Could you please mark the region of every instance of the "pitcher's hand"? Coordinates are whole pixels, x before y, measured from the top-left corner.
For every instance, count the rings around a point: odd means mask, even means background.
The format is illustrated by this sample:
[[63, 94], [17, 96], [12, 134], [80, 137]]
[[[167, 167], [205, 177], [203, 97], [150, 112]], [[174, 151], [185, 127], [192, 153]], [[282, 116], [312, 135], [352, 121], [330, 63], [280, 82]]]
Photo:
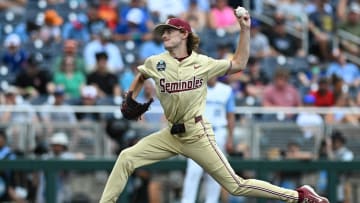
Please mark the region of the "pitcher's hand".
[[249, 12], [246, 9], [246, 11], [242, 16], [238, 16], [236, 15], [236, 11], [234, 8], [234, 14], [236, 17], [240, 25], [241, 30], [249, 30], [251, 26], [251, 20]]

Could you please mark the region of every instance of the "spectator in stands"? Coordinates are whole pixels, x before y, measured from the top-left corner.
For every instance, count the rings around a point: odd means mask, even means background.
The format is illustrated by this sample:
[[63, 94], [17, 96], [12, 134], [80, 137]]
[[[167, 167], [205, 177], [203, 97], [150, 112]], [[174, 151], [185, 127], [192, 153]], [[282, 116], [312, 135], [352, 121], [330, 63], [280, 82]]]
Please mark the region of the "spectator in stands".
[[209, 24], [210, 28], [215, 30], [220, 29], [224, 30], [227, 33], [234, 33], [239, 31], [239, 26], [237, 26], [237, 22], [236, 18], [233, 14], [234, 10], [228, 4], [228, 0], [216, 0], [214, 5], [215, 6], [210, 9], [209, 18]]
[[336, 18], [340, 21], [345, 21], [348, 14], [349, 9], [352, 2], [356, 2], [360, 3], [360, 1], [358, 0], [337, 0], [336, 2], [335, 0], [336, 6]]
[[18, 73], [22, 70], [25, 63], [27, 57], [28, 57], [26, 52], [21, 46], [21, 42], [20, 37], [16, 34], [9, 34], [5, 39], [4, 43], [4, 47], [6, 48], [1, 55], [2, 59], [2, 64], [8, 67], [8, 71], [9, 73], [10, 79], [14, 79]]
[[[18, 112], [10, 110], [8, 111], [4, 111], [0, 113], [0, 119], [1, 123], [16, 124], [26, 123], [31, 122], [35, 122], [39, 121], [35, 113], [31, 107], [31, 106], [27, 104], [19, 94], [19, 90], [14, 86], [8, 86], [4, 91], [4, 101], [3, 105], [8, 105], [21, 106], [26, 108], [23, 112]], [[16, 127], [14, 129], [16, 132]]]
[[[89, 85], [82, 87], [81, 92], [81, 97], [79, 101], [78, 99], [78, 103], [75, 103], [75, 105], [82, 106], [93, 106], [97, 105], [97, 101], [98, 93], [96, 87]], [[95, 112], [77, 112], [76, 115], [77, 119], [81, 122], [92, 121], [99, 121], [101, 118], [99, 113]]]
[[[278, 68], [275, 73], [273, 78], [273, 82], [267, 85], [264, 90], [262, 104], [265, 107], [277, 106], [280, 107], [297, 107], [301, 105], [301, 100], [298, 91], [294, 86], [289, 83], [289, 73], [286, 69]], [[294, 114], [279, 114], [277, 119], [282, 120], [291, 120], [295, 118]]]
[[61, 41], [61, 25], [63, 24], [63, 20], [61, 16], [55, 11], [57, 10], [49, 9], [45, 11], [44, 16], [44, 24], [40, 29], [40, 39], [46, 43], [59, 42]]
[[49, 156], [49, 158], [68, 159], [82, 159], [84, 158], [84, 154], [80, 153], [69, 152], [69, 144], [70, 146], [68, 135], [67, 135], [63, 132], [60, 131], [55, 133], [51, 136], [50, 141], [51, 150]]
[[[321, 136], [320, 133], [324, 122], [322, 116], [316, 113], [314, 113], [310, 111], [305, 111], [307, 112], [302, 112], [297, 115], [296, 120], [296, 124], [300, 127], [303, 132], [303, 136], [307, 139], [309, 139], [313, 137], [314, 136]], [[316, 97], [310, 94], [308, 94], [303, 97], [303, 101], [304, 107], [314, 107]]]
[[14, 108], [21, 107], [24, 111], [14, 111], [10, 109], [6, 109], [0, 113], [0, 122], [7, 126], [7, 133], [10, 139], [11, 137], [13, 141], [10, 146], [15, 150], [22, 151], [22, 147], [20, 140], [23, 139], [26, 132], [26, 128], [20, 127], [26, 124], [32, 124], [38, 122], [38, 118], [31, 105], [30, 105], [24, 101], [19, 93], [17, 88], [13, 86], [10, 86], [4, 90], [4, 100], [2, 104], [16, 107]]
[[[66, 101], [65, 91], [63, 87], [61, 86], [56, 86], [53, 93], [53, 100], [49, 99], [47, 103], [43, 106], [44, 111], [40, 113], [42, 122], [49, 128], [48, 131], [51, 132], [53, 131], [53, 124], [58, 124], [58, 123], [62, 124], [66, 123], [68, 125], [76, 125], [77, 121], [75, 114], [73, 110]], [[51, 112], [51, 109], [55, 109], [59, 111], [53, 112]]]
[[125, 6], [121, 7], [119, 12], [120, 14], [120, 19], [115, 32], [114, 39], [119, 41], [123, 41], [132, 40], [139, 44], [149, 40], [152, 38], [152, 34], [150, 31], [154, 24], [152, 21], [150, 14], [142, 0], [130, 0], [129, 6]]
[[270, 46], [268, 37], [261, 32], [261, 26], [260, 22], [256, 19], [252, 19], [251, 22], [251, 28], [250, 32], [251, 36], [250, 47], [250, 56], [262, 59], [260, 58], [268, 57], [270, 54]]
[[14, 33], [18, 34], [21, 39], [21, 41], [26, 43], [28, 42], [30, 38], [32, 39], [36, 38], [33, 36], [36, 36], [38, 33], [41, 26], [36, 23], [35, 24], [35, 19], [28, 19], [25, 21], [20, 22], [15, 26], [14, 31]]
[[87, 13], [87, 21], [85, 26], [86, 26], [92, 40], [98, 36], [100, 35], [101, 31], [105, 29], [107, 26], [105, 21], [99, 17], [99, 13], [97, 11], [97, 7], [95, 4], [91, 4], [88, 6]]
[[118, 80], [117, 76], [112, 73], [109, 72], [107, 66], [108, 55], [104, 52], [98, 52], [100, 53], [96, 53], [96, 57], [97, 63], [95, 71], [87, 75], [87, 84], [93, 86], [97, 89], [97, 99], [101, 99], [105, 102], [102, 104], [113, 104], [113, 99], [116, 97], [120, 97], [121, 93], [121, 90], [119, 85], [118, 84]]
[[[299, 143], [295, 141], [289, 141], [287, 145], [286, 150], [282, 151], [281, 154], [283, 159], [292, 160], [310, 160], [314, 158], [314, 156], [311, 152], [303, 151]], [[283, 171], [279, 172], [280, 185], [283, 187], [291, 189], [295, 189], [301, 182], [300, 183], [302, 173], [298, 171]]]
[[229, 59], [233, 57], [233, 47], [232, 43], [224, 42], [219, 42], [216, 47], [216, 53], [217, 51], [216, 58], [221, 59]]
[[334, 130], [331, 135], [331, 142], [326, 142], [331, 146], [328, 146], [329, 152], [328, 150], [329, 158], [331, 159], [345, 161], [351, 161], [354, 159], [354, 155], [352, 151], [348, 148], [346, 146], [346, 139], [342, 132], [337, 130]]
[[326, 76], [326, 71], [322, 66], [324, 65], [320, 63], [319, 58], [314, 55], [309, 55], [307, 58], [308, 66], [301, 70], [297, 71], [296, 77], [297, 79], [300, 83], [300, 88], [305, 92], [310, 90], [315, 92], [318, 88], [318, 83], [320, 79], [321, 78]]
[[[66, 98], [64, 88], [61, 86], [55, 86], [53, 93], [46, 103], [44, 104], [40, 113], [40, 117], [43, 125], [38, 126], [42, 128], [36, 129], [40, 136], [38, 138], [38, 142], [45, 142], [43, 136], [47, 136], [59, 130], [63, 131], [68, 130], [74, 130], [71, 128], [75, 128], [78, 123], [76, 118], [75, 113], [71, 106], [66, 102]], [[51, 111], [55, 109], [57, 111]]]
[[196, 3], [196, 4], [199, 9], [199, 11], [207, 13], [210, 10], [211, 2], [207, 0], [182, 0], [183, 3], [186, 11], [190, 10], [192, 5], [190, 5]]
[[348, 94], [349, 93], [349, 89], [347, 85], [345, 83], [342, 78], [338, 77], [338, 76], [333, 74], [330, 79], [331, 83], [331, 89], [333, 93], [334, 97], [334, 105], [335, 103], [335, 102], [338, 98], [339, 97], [344, 94]]
[[357, 92], [360, 85], [360, 71], [358, 66], [353, 63], [348, 61], [346, 56], [343, 51], [339, 49], [335, 49], [333, 52], [333, 56], [334, 60], [332, 60], [327, 69], [326, 73], [327, 77], [332, 77], [330, 76], [335, 75], [343, 80], [345, 85], [347, 85], [351, 94], [354, 95], [356, 91]]
[[302, 152], [301, 147], [299, 143], [295, 141], [291, 141], [289, 142], [288, 142], [286, 151], [283, 152], [283, 158], [288, 159], [295, 159], [306, 160], [310, 160], [314, 158], [314, 156], [311, 152], [303, 151]]
[[39, 64], [34, 54], [27, 59], [25, 67], [17, 76], [14, 83], [18, 89], [20, 94], [22, 95], [24, 99], [28, 100], [31, 104], [41, 104], [45, 102], [48, 97], [49, 93], [51, 89], [52, 82], [52, 78], [51, 74], [46, 70], [40, 69]]
[[[198, 4], [206, 1], [192, 0], [188, 0], [187, 2], [185, 1], [182, 2], [186, 3], [185, 8], [187, 8], [183, 14], [180, 17], [190, 24], [191, 28], [197, 33], [201, 33], [204, 29], [207, 24], [207, 12], [209, 8], [203, 8]], [[202, 10], [205, 9], [207, 10]]]
[[99, 18], [105, 21], [107, 25], [107, 26], [110, 30], [114, 30], [116, 27], [118, 20], [118, 16], [117, 12], [116, 5], [113, 1], [109, 0], [99, 0], [98, 10], [97, 10]]
[[118, 74], [121, 72], [124, 67], [123, 58], [122, 60], [122, 55], [119, 48], [112, 41], [112, 31], [108, 29], [106, 29], [101, 31], [100, 38], [98, 39], [96, 38], [87, 44], [84, 48], [84, 52], [83, 52], [86, 65], [86, 69], [88, 73], [94, 70], [96, 63], [96, 53], [104, 51], [107, 53], [108, 57], [108, 65], [109, 71]]
[[[359, 3], [355, 2], [352, 2], [348, 10], [348, 13], [345, 21], [343, 21], [341, 25], [340, 24], [339, 29], [343, 30], [355, 36], [360, 36], [360, 1]], [[357, 56], [359, 56], [360, 55], [360, 51], [359, 44], [354, 43], [346, 39], [341, 38], [340, 44], [342, 45], [345, 50]]]
[[68, 39], [63, 41], [63, 49], [61, 54], [57, 55], [54, 59], [54, 64], [52, 68], [53, 71], [57, 71], [61, 69], [62, 63], [67, 60], [73, 60], [75, 65], [75, 69], [85, 74], [86, 72], [84, 59], [80, 56], [78, 54], [78, 49], [79, 45], [77, 41], [76, 40]]
[[263, 93], [265, 86], [271, 81], [261, 68], [260, 65], [259, 59], [257, 58], [250, 57], [248, 61], [248, 69], [244, 72], [242, 77], [240, 77], [240, 84], [238, 91], [242, 91], [243, 93], [243, 101], [245, 105], [254, 106], [260, 106], [262, 102]]
[[317, 49], [319, 51], [314, 53], [319, 56], [323, 60], [327, 60], [331, 59], [329, 53], [331, 49], [331, 40], [333, 37], [334, 26], [333, 15], [332, 11], [326, 10], [326, 4], [327, 0], [315, 0], [315, 8], [316, 8], [313, 12], [309, 14], [309, 22], [308, 27], [311, 34], [310, 37], [310, 46], [314, 48], [309, 50]]
[[27, 3], [27, 0], [3, 0], [1, 1], [0, 2], [0, 11], [3, 12], [5, 11], [3, 10], [10, 10], [20, 14], [21, 13], [24, 11], [24, 8]]
[[[330, 140], [327, 137], [326, 145], [327, 153], [330, 160], [347, 161], [351, 161], [354, 159], [354, 155], [352, 151], [346, 146], [346, 139], [342, 132], [337, 130], [334, 130], [331, 135]], [[339, 178], [339, 182], [337, 186], [337, 202], [345, 203], [349, 202], [353, 202], [351, 200], [351, 191], [352, 189], [350, 184], [348, 181], [349, 177], [347, 177], [347, 174], [342, 174]]]
[[165, 49], [162, 42], [161, 36], [157, 35], [155, 35], [152, 40], [142, 43], [139, 49], [139, 57], [140, 61], [144, 61], [147, 58], [152, 55], [155, 55], [163, 52]]
[[[358, 116], [352, 113], [348, 113], [334, 110], [334, 111], [325, 115], [325, 122], [328, 124], [348, 124], [357, 125], [359, 124], [359, 120]], [[334, 107], [345, 108], [346, 108], [354, 106], [354, 102], [347, 93], [343, 93], [336, 98]]]
[[323, 78], [319, 79], [318, 85], [317, 89], [311, 91], [310, 94], [311, 94], [315, 97], [315, 101], [314, 105], [320, 107], [328, 107], [333, 106], [335, 102], [334, 100], [334, 96], [333, 92], [330, 87], [329, 79], [325, 77], [321, 77]]
[[54, 74], [53, 78], [53, 82], [57, 85], [63, 86], [65, 91], [66, 97], [66, 99], [75, 99], [80, 97], [80, 90], [82, 86], [86, 83], [86, 79], [85, 74], [78, 70], [76, 70], [74, 58], [64, 58], [66, 59], [62, 61], [61, 67], [60, 69], [55, 71]]
[[[55, 159], [63, 159], [67, 160], [74, 159], [84, 159], [85, 155], [82, 153], [69, 152], [69, 146], [70, 142], [68, 137], [65, 133], [61, 132], [55, 132], [51, 137], [49, 141], [50, 143], [51, 150], [48, 156], [48, 158]], [[57, 176], [56, 181], [56, 185], [57, 189], [56, 194], [57, 195], [56, 199], [56, 203], [60, 203], [67, 202], [71, 199], [72, 192], [68, 182], [69, 182], [69, 178], [70, 178], [68, 173], [64, 171], [61, 171]]]
[[279, 17], [275, 19], [275, 26], [270, 30], [269, 37], [272, 55], [277, 56], [281, 55], [290, 57], [301, 56], [303, 55], [303, 51], [298, 40], [287, 32], [285, 23], [286, 21], [283, 16], [277, 16]]
[[[24, 187], [20, 187], [15, 183], [17, 182], [16, 177], [16, 173], [13, 171], [8, 170], [6, 171], [0, 171], [0, 202], [14, 202], [18, 203], [27, 202], [28, 198], [27, 197], [31, 195], [27, 193], [30, 192], [25, 188]], [[5, 131], [4, 130], [0, 130], [0, 161], [3, 160], [14, 160], [16, 159], [16, 155], [15, 153], [8, 144], [7, 141], [7, 136]]]
[[[46, 1], [49, 7], [50, 6], [55, 6], [59, 4], [68, 3], [68, 1], [64, 0], [46, 0]], [[85, 3], [88, 1], [84, 0], [71, 0], [79, 4], [78, 7], [82, 8], [86, 7], [87, 4]]]
[[90, 39], [90, 34], [88, 30], [88, 27], [86, 27], [87, 21], [88, 21], [86, 15], [83, 13], [78, 13], [74, 19], [71, 19], [64, 24], [62, 28], [62, 38], [65, 40], [70, 39], [75, 40], [82, 45], [86, 44]]
[[147, 0], [147, 7], [152, 17], [152, 21], [155, 23], [164, 22], [171, 16], [172, 17], [179, 17], [185, 12], [185, 8], [183, 2], [178, 0]]
[[286, 1], [280, 1], [277, 6], [276, 9], [276, 15], [281, 15], [285, 16], [286, 20], [286, 24], [295, 28], [299, 30], [301, 30], [303, 22], [303, 18], [305, 17], [305, 10], [304, 5], [303, 3], [296, 0], [288, 0]]

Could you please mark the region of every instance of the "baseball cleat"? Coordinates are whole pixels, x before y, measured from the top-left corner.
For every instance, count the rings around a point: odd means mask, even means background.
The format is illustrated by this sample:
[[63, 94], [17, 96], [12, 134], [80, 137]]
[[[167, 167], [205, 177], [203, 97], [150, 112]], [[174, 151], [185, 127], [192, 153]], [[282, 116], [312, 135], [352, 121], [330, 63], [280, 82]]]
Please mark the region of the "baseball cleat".
[[322, 197], [316, 193], [312, 187], [308, 185], [305, 185], [301, 187], [295, 190], [298, 191], [299, 195], [299, 203], [329, 203], [329, 201], [327, 198], [323, 197]]

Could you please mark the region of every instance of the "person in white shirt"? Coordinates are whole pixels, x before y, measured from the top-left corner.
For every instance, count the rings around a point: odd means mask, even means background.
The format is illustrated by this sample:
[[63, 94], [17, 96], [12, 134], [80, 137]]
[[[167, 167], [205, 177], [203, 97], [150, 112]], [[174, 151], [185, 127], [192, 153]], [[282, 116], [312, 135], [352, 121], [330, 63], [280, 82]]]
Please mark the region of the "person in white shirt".
[[112, 41], [111, 43], [112, 36], [112, 32], [108, 29], [104, 29], [100, 34], [99, 38], [97, 38], [88, 43], [84, 48], [84, 60], [86, 64], [86, 70], [88, 73], [93, 71], [95, 69], [96, 63], [96, 53], [102, 52], [106, 52], [108, 56], [108, 62], [109, 71], [113, 73], [118, 73], [122, 71], [124, 67], [124, 63], [122, 58], [122, 54], [119, 48]]
[[[315, 135], [320, 135], [321, 130], [323, 126], [322, 126], [324, 122], [323, 118], [319, 114], [311, 112], [312, 111], [306, 111], [308, 112], [303, 112], [299, 113], [296, 119], [296, 122], [298, 126], [302, 129], [304, 137], [306, 138], [310, 138]], [[303, 99], [303, 103], [305, 107], [310, 107], [314, 106], [315, 101], [315, 97], [313, 95], [309, 94], [305, 95]]]
[[183, 13], [186, 11], [183, 2], [178, 0], [147, 0], [147, 6], [153, 17], [155, 17], [155, 22], [165, 22], [168, 17], [170, 16], [174, 17], [178, 17]]

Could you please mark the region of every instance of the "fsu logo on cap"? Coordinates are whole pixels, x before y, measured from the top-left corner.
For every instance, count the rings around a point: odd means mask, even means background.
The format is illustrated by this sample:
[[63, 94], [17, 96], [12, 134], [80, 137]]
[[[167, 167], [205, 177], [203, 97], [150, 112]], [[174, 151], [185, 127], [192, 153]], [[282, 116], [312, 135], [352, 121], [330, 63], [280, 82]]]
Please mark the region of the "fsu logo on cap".
[[160, 60], [157, 64], [156, 67], [158, 71], [165, 71], [166, 67], [166, 64], [164, 60]]

